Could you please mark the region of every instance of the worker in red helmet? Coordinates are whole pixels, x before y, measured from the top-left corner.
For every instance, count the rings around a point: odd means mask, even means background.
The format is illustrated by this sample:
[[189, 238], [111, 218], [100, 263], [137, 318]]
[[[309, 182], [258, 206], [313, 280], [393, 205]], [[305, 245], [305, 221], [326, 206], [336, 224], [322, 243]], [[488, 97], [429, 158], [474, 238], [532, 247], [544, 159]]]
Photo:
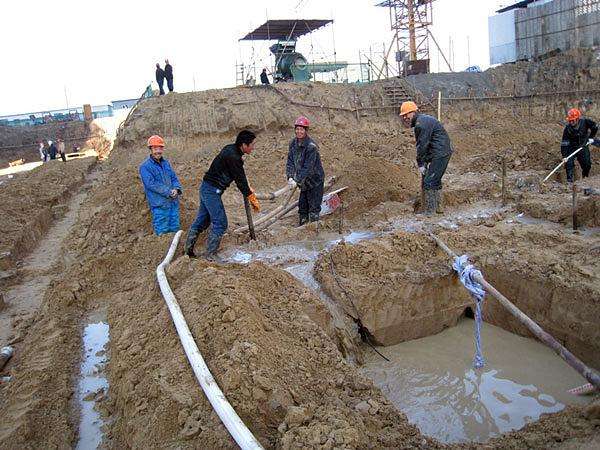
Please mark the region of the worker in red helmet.
[[309, 120], [303, 116], [299, 116], [294, 123], [295, 137], [290, 141], [286, 170], [286, 175], [289, 185], [293, 187], [298, 186], [300, 190], [299, 205], [299, 227], [308, 222], [314, 222], [319, 220], [324, 187], [324, 173], [317, 144], [308, 136]]
[[589, 149], [589, 144], [600, 146], [600, 143], [594, 139], [598, 130], [598, 126], [595, 122], [588, 118], [582, 117], [580, 110], [573, 108], [568, 111], [567, 118], [567, 124], [564, 129], [561, 144], [561, 153], [564, 159], [578, 149], [584, 147], [576, 155], [566, 160], [565, 167], [568, 182], [573, 182], [574, 166], [574, 160], [576, 157], [582, 170], [582, 177], [588, 177], [592, 166], [591, 157]]
[[161, 136], [153, 135], [148, 140], [147, 144], [150, 151], [149, 157], [141, 164], [139, 171], [144, 187], [147, 200], [151, 210], [154, 232], [158, 235], [178, 231], [180, 227], [179, 214], [179, 198], [182, 193], [182, 187], [176, 175], [169, 162], [162, 155], [166, 144]]

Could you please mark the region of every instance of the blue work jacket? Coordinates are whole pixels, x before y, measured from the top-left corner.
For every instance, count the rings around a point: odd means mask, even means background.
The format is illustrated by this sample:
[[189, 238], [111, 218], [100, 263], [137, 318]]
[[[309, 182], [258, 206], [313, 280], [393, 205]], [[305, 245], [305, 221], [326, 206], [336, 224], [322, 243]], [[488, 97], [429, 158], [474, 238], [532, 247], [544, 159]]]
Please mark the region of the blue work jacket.
[[139, 171], [143, 184], [148, 203], [151, 208], [162, 208], [169, 207], [172, 202], [178, 202], [178, 198], [173, 199], [169, 196], [172, 189], [176, 189], [181, 191], [182, 187], [176, 175], [168, 161], [162, 157], [160, 161], [155, 160], [149, 156], [140, 166]]

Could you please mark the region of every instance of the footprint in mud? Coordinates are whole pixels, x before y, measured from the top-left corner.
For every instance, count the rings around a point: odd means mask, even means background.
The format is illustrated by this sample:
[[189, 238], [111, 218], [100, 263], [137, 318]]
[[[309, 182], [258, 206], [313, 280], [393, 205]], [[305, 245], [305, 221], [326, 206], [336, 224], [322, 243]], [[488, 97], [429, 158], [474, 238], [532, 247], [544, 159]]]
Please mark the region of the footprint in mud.
[[187, 413], [186, 411], [181, 411], [179, 415], [180, 423], [184, 420], [183, 427], [180, 433], [182, 437], [188, 439], [193, 437], [200, 433], [203, 429], [200, 423], [201, 417], [201, 412], [198, 410], [194, 410], [186, 419], [185, 417]]

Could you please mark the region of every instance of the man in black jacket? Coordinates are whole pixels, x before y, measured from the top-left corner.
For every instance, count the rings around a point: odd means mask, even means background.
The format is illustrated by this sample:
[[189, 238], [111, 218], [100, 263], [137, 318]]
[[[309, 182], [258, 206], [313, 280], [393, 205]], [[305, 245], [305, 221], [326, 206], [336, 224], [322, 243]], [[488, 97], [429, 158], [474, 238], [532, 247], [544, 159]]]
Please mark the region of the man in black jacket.
[[172, 64], [171, 66], [168, 59], [166, 59], [165, 62], [164, 76], [167, 82], [167, 85], [169, 92], [173, 92], [173, 71]]
[[243, 166], [242, 155], [251, 153], [254, 149], [256, 136], [252, 131], [242, 130], [237, 136], [235, 143], [225, 146], [215, 158], [203, 178], [200, 188], [200, 205], [197, 217], [189, 229], [185, 245], [184, 254], [195, 258], [194, 247], [200, 233], [212, 226], [207, 238], [205, 257], [209, 259], [215, 259], [222, 237], [228, 226], [227, 217], [221, 197], [223, 193], [234, 180], [240, 191], [249, 201], [255, 211], [260, 212], [260, 205], [254, 193], [249, 186]]
[[159, 95], [163, 95], [165, 94], [163, 86], [164, 83], [165, 73], [158, 63], [156, 63], [156, 69], [155, 73], [156, 81], [159, 87]]
[[262, 85], [268, 85], [270, 84], [266, 68], [264, 68], [261, 73], [260, 78]]
[[568, 156], [579, 148], [584, 147], [575, 156], [568, 159], [565, 164], [566, 173], [568, 182], [573, 182], [574, 166], [574, 159], [577, 158], [582, 170], [582, 177], [584, 178], [589, 176], [592, 164], [589, 148], [589, 144], [594, 144], [594, 139], [598, 130], [598, 125], [593, 121], [587, 118], [583, 117], [578, 109], [573, 108], [568, 111], [567, 119], [568, 123], [564, 129], [561, 144], [561, 153], [565, 160]]
[[433, 117], [425, 114], [419, 113], [417, 105], [410, 100], [401, 105], [400, 115], [404, 126], [408, 128], [413, 126], [416, 143], [416, 160], [422, 179], [422, 187], [425, 199], [425, 215], [431, 215], [435, 212], [441, 213], [441, 199], [442, 179], [453, 151], [449, 136], [440, 122]]
[[48, 144], [49, 144], [48, 153], [51, 160], [55, 160], [56, 159], [57, 149], [56, 145], [51, 141], [49, 139]]
[[317, 144], [308, 136], [309, 121], [306, 117], [302, 116], [295, 121], [295, 137], [290, 141], [286, 170], [286, 176], [291, 187], [299, 186], [300, 191], [298, 208], [299, 212], [299, 227], [308, 222], [318, 221], [321, 208], [324, 186], [324, 173]]

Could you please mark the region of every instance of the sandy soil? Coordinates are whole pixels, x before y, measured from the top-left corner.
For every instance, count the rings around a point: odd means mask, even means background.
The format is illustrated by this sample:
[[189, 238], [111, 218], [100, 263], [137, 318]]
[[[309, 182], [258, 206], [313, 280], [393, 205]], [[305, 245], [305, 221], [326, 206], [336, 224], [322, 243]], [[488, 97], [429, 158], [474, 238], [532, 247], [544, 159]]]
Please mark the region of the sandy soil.
[[[289, 85], [276, 90], [243, 88], [166, 96], [142, 102], [121, 132], [109, 159], [102, 163], [98, 179], [82, 203], [66, 242], [48, 251], [64, 263], [62, 272], [50, 281], [38, 311], [20, 336], [16, 356], [7, 369], [14, 381], [0, 385], [0, 447], [7, 448], [71, 447], [76, 441], [77, 412], [71, 401], [80, 356], [82, 316], [102, 306], [107, 308], [110, 330], [109, 393], [99, 405], [108, 422], [105, 433], [108, 448], [138, 447], [233, 448], [233, 443], [197, 386], [156, 285], [154, 271], [169, 246], [171, 236], [152, 236], [150, 217], [136, 169], [148, 153], [144, 143], [149, 134], [162, 133], [167, 141], [166, 153], [183, 184], [182, 227], [189, 227], [198, 206], [198, 183], [214, 155], [244, 126], [259, 130], [257, 150], [245, 160], [250, 183], [262, 193], [284, 185], [284, 162], [294, 117], [306, 113], [314, 123], [311, 133], [319, 144], [326, 173], [338, 177], [335, 187], [345, 186], [343, 230], [370, 230], [389, 233], [373, 241], [336, 247], [318, 260], [316, 274], [332, 297], [348, 308], [348, 298], [325, 270], [330, 257], [343, 287], [357, 302], [364, 323], [380, 341], [405, 339], [451, 326], [465, 308], [465, 298], [448, 267], [448, 261], [419, 230], [430, 226], [458, 252], [469, 252], [492, 281], [584, 359], [598, 368], [598, 292], [597, 234], [589, 230], [575, 236], [564, 222], [541, 209], [540, 218], [556, 221], [530, 225], [517, 222], [517, 213], [534, 211], [524, 206], [546, 194], [562, 205], [568, 194], [558, 181], [540, 189], [538, 180], [557, 163], [562, 113], [541, 104], [525, 122], [520, 105], [507, 115], [504, 104], [469, 103], [445, 107], [446, 125], [456, 148], [445, 182], [446, 219], [415, 220], [412, 210], [419, 184], [412, 133], [401, 128], [397, 117], [375, 109], [358, 115], [342, 108], [382, 105], [382, 86]], [[178, 257], [167, 273], [200, 349], [229, 400], [267, 448], [296, 448], [300, 443], [311, 448], [436, 448], [442, 445], [425, 437], [343, 358], [332, 336], [329, 313], [317, 296], [281, 268], [262, 263], [219, 265]], [[597, 406], [568, 409], [486, 444], [488, 448], [565, 448], [592, 445], [600, 430]], [[36, 171], [13, 180], [8, 209], [20, 218], [4, 245], [14, 248], [21, 228], [37, 205], [49, 203], [44, 186], [64, 177], [81, 181], [87, 168], [73, 165], [45, 181], [38, 178]], [[316, 228], [295, 229], [293, 216], [260, 235], [255, 247], [314, 237]], [[446, 313], [419, 327], [413, 298], [421, 298], [434, 316], [438, 305], [429, 298], [435, 292], [448, 293]], [[240, 194], [233, 187], [223, 195], [231, 230], [246, 220]], [[508, 160], [509, 205], [500, 206], [501, 155]], [[225, 251], [247, 244], [248, 236], [228, 234], [222, 244]], [[514, 325], [499, 311], [488, 309], [486, 318], [507, 329]], [[382, 325], [386, 319], [401, 320], [407, 334], [398, 336]], [[341, 217], [338, 213], [323, 220], [320, 230], [337, 231]], [[29, 194], [26, 211], [18, 208], [22, 199], [11, 194], [17, 189]], [[592, 201], [584, 217], [597, 217], [597, 201]], [[28, 248], [13, 264], [22, 262]], [[398, 291], [407, 302], [398, 303]]]

